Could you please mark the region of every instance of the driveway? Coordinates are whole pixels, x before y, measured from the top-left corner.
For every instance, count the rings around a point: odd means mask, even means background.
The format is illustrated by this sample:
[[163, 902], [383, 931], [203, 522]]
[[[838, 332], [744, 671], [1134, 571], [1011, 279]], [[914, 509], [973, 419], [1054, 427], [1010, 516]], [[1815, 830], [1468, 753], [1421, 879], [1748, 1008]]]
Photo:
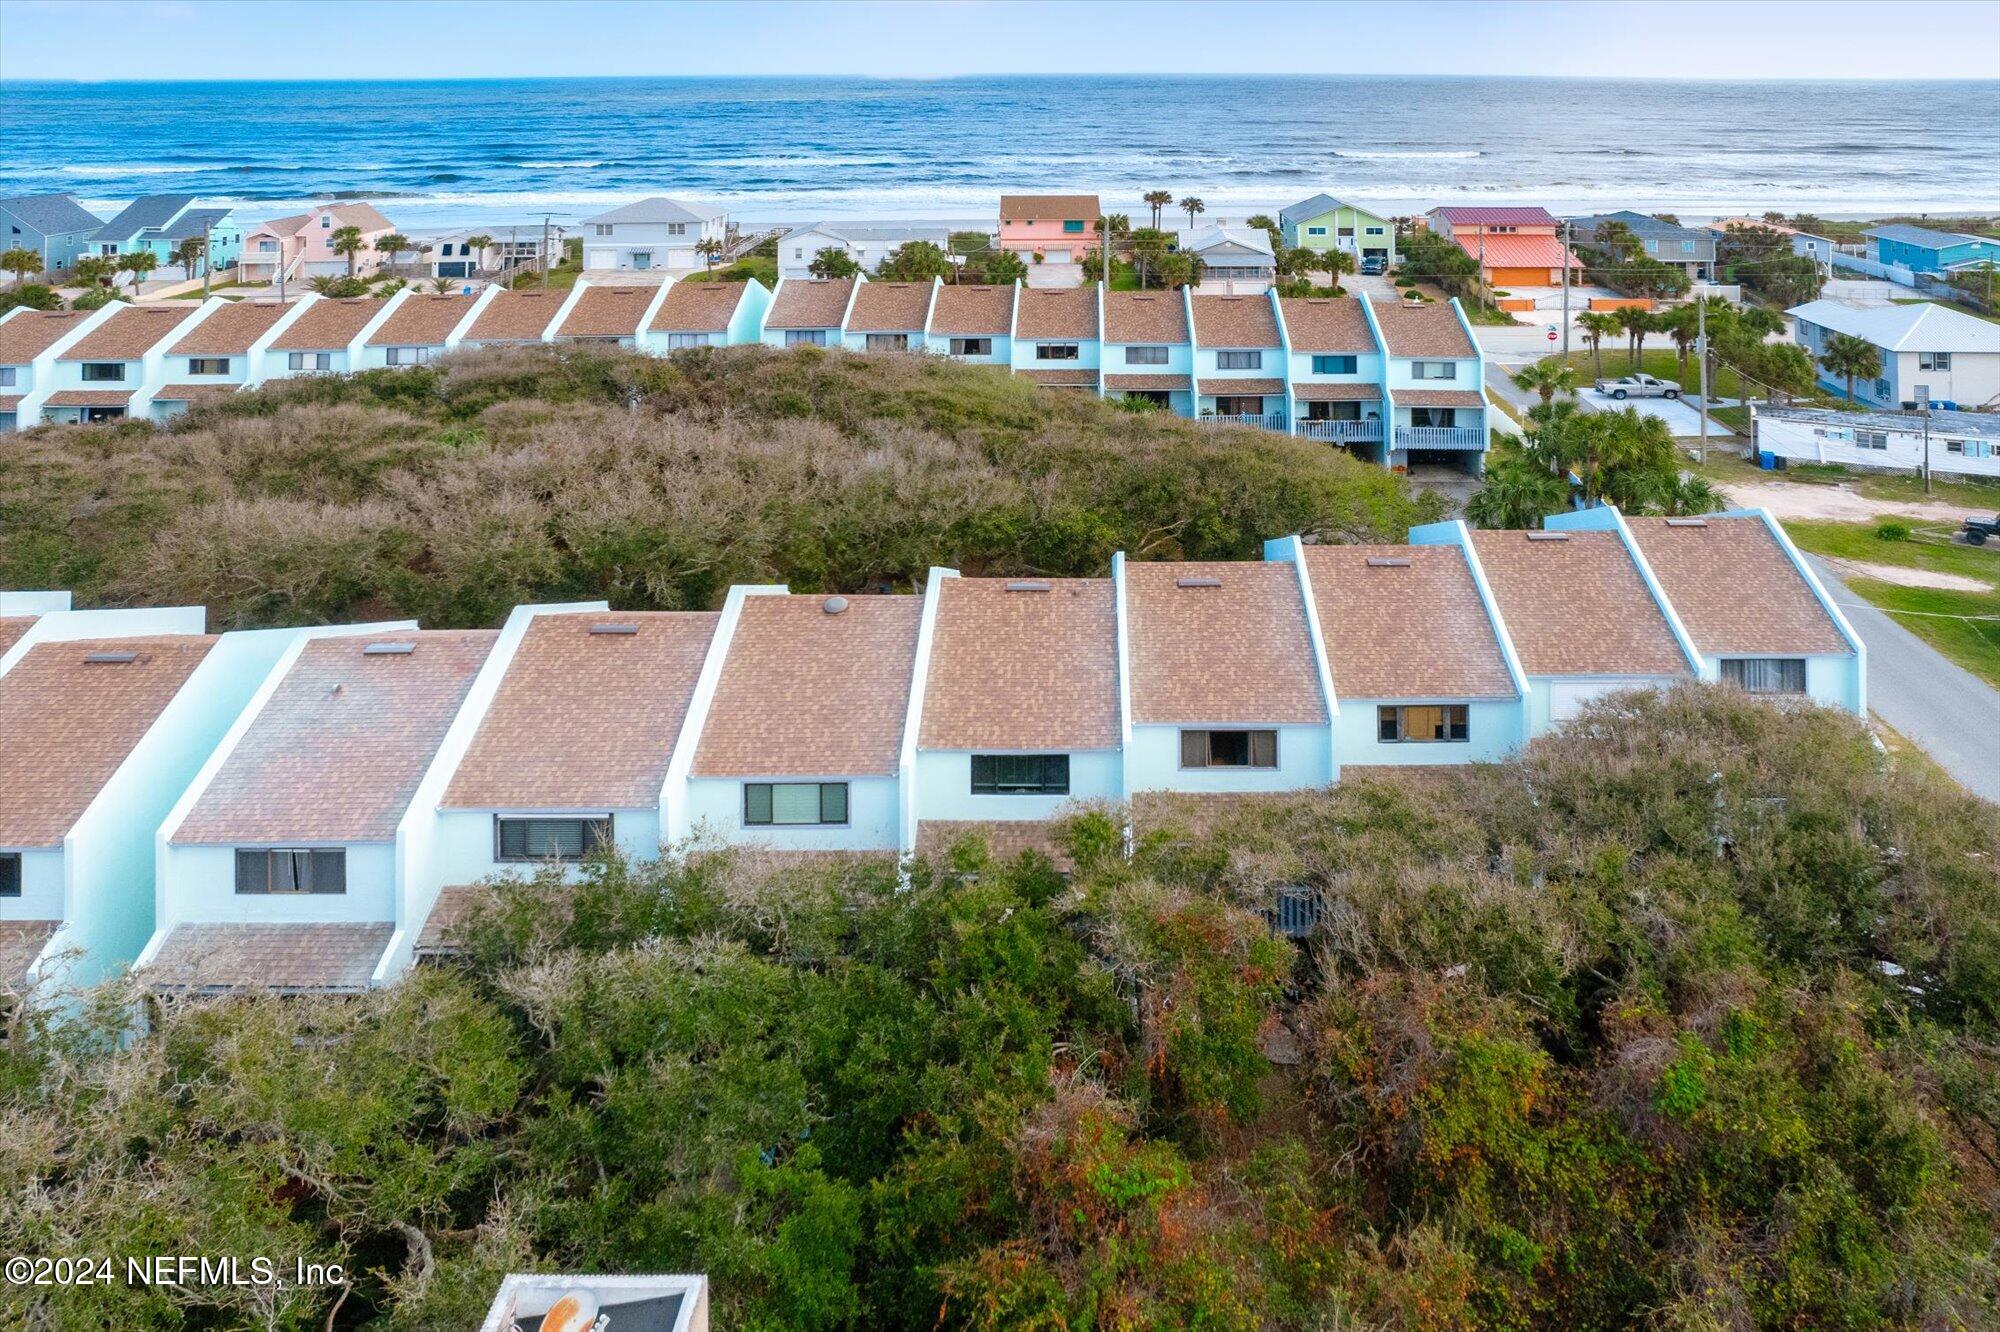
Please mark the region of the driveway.
[[1870, 710], [1929, 755], [1969, 792], [2000, 804], [2000, 693], [1966, 670], [1954, 664], [1895, 622], [1895, 618], [1860, 600], [1845, 587], [1834, 568], [1814, 557], [1807, 558], [1868, 648], [1867, 688]]
[[[1583, 410], [1596, 412], [1615, 411], [1629, 407], [1643, 414], [1663, 420], [1674, 437], [1681, 439], [1697, 439], [1701, 432], [1701, 413], [1685, 399], [1638, 398], [1619, 401], [1585, 387], [1576, 396]], [[1730, 429], [1711, 418], [1708, 427], [1711, 441], [1733, 440], [1734, 435]]]

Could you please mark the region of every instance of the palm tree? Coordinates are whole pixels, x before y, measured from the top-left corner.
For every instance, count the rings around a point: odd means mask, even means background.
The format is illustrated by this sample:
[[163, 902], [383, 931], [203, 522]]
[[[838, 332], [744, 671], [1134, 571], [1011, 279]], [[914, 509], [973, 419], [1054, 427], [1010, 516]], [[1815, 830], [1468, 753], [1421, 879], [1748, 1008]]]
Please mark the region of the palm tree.
[[88, 288], [99, 286], [111, 273], [115, 267], [114, 261], [106, 257], [97, 255], [85, 255], [78, 258], [72, 265], [71, 276], [76, 285]]
[[1618, 327], [1627, 334], [1631, 353], [1631, 367], [1635, 372], [1640, 366], [1645, 335], [1655, 327], [1652, 315], [1647, 311], [1636, 306], [1626, 306], [1617, 311]]
[[1602, 378], [1601, 343], [1605, 338], [1618, 332], [1620, 328], [1618, 317], [1614, 313], [1606, 311], [1589, 311], [1579, 315], [1577, 322], [1584, 338], [1593, 355], [1595, 378]]
[[706, 271], [712, 274], [715, 263], [725, 248], [723, 242], [713, 237], [705, 237], [696, 244], [695, 251], [703, 257]]
[[1328, 273], [1331, 287], [1336, 291], [1340, 290], [1340, 276], [1355, 273], [1357, 265], [1354, 255], [1349, 252], [1337, 249], [1329, 249], [1318, 254], [1317, 267]]
[[41, 256], [34, 251], [17, 246], [0, 253], [0, 269], [15, 274], [14, 288], [18, 289], [29, 275], [39, 273], [42, 267]]
[[1196, 216], [1205, 211], [1205, 204], [1199, 197], [1190, 195], [1180, 200], [1177, 207], [1188, 214], [1190, 230], [1194, 225]]
[[141, 249], [119, 256], [117, 263], [118, 271], [130, 273], [134, 293], [136, 297], [138, 287], [145, 276], [157, 267], [157, 257], [149, 249]]
[[1555, 358], [1531, 364], [1513, 375], [1513, 382], [1519, 387], [1537, 392], [1543, 404], [1549, 404], [1556, 394], [1571, 392], [1575, 386], [1575, 370]]
[[476, 272], [482, 268], [486, 250], [493, 244], [493, 237], [481, 232], [465, 238], [464, 246], [473, 259], [473, 271]]
[[440, 276], [432, 279], [430, 284], [433, 292], [439, 295], [449, 294], [455, 282], [452, 278]]
[[175, 248], [172, 255], [172, 261], [183, 268], [185, 278], [191, 281], [195, 264], [201, 260], [206, 250], [205, 238], [191, 236], [182, 240]]
[[348, 267], [347, 276], [352, 279], [356, 274], [357, 255], [368, 247], [359, 226], [347, 225], [336, 229], [329, 238], [329, 246], [332, 251], [346, 258]]
[[1857, 378], [1875, 378], [1880, 374], [1881, 364], [1879, 352], [1875, 345], [1861, 338], [1848, 334], [1834, 333], [1828, 339], [1819, 361], [1828, 373], [1843, 377], [1846, 384], [1846, 397], [1850, 403], [1854, 401], [1854, 383]]
[[1524, 457], [1503, 461], [1492, 469], [1481, 489], [1471, 496], [1465, 506], [1465, 516], [1476, 526], [1486, 529], [1518, 529], [1539, 527], [1544, 517], [1568, 507], [1570, 488], [1564, 478]]
[[389, 264], [392, 271], [396, 266], [400, 253], [413, 248], [410, 239], [402, 233], [393, 231], [378, 238], [374, 244], [374, 250], [389, 255]]
[[1685, 383], [1688, 370], [1688, 362], [1695, 342], [1699, 335], [1699, 311], [1694, 304], [1680, 305], [1656, 318], [1655, 327], [1669, 335], [1676, 346], [1680, 376]]
[[1151, 209], [1152, 227], [1157, 230], [1160, 226], [1163, 207], [1172, 204], [1172, 194], [1164, 190], [1154, 190], [1145, 194], [1142, 199]]
[[1119, 213], [1106, 215], [1100, 218], [1100, 229], [1115, 245], [1131, 233], [1130, 215]]
[[317, 275], [310, 278], [307, 285], [314, 292], [324, 296], [330, 291], [339, 279], [326, 275]]

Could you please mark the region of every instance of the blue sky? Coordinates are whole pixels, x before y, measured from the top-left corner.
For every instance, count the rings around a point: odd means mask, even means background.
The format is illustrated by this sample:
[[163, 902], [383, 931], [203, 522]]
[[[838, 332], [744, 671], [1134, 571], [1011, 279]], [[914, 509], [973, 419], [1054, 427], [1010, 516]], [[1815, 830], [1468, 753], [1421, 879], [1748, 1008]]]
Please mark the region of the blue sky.
[[[1359, 4], [1271, 0], [1070, 0], [768, 0], [762, 3], [585, 0], [0, 0], [0, 79], [404, 78], [605, 75], [831, 74], [921, 78], [994, 73], [1402, 73], [1774, 78], [2000, 78], [2000, 0], [1375, 0]], [[1704, 50], [1693, 39], [1703, 32], [1718, 38]]]

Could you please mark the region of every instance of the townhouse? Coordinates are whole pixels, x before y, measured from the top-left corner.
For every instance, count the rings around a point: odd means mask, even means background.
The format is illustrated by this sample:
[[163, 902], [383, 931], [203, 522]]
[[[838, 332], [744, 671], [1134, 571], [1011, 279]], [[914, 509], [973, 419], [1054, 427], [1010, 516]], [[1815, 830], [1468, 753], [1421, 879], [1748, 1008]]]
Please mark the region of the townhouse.
[[1182, 417], [1195, 416], [1194, 361], [1189, 295], [1184, 291], [1107, 291], [1103, 293], [1102, 386], [1105, 396], [1143, 400]]
[[1282, 431], [1287, 425], [1283, 343], [1274, 296], [1214, 296], [1191, 302], [1196, 409], [1198, 418], [1217, 424], [1244, 424]]
[[360, 369], [362, 336], [389, 313], [389, 302], [368, 297], [330, 298], [310, 295], [300, 301], [295, 315], [277, 331], [253, 366], [251, 383], [310, 374], [349, 373]]
[[849, 311], [862, 280], [854, 279], [788, 279], [780, 279], [762, 325], [761, 342], [772, 347], [810, 346], [841, 347]]
[[1295, 433], [1340, 447], [1367, 461], [1384, 462], [1387, 458], [1385, 416], [1387, 406], [1382, 392], [1384, 361], [1366, 298], [1307, 297], [1279, 299], [1277, 310], [1288, 361], [1285, 368], [1290, 390], [1290, 419]]
[[727, 212], [685, 204], [669, 198], [652, 197], [585, 219], [581, 225], [584, 270], [664, 271], [670, 275], [691, 273], [706, 266], [698, 247], [707, 240], [720, 244], [727, 240]]
[[863, 282], [856, 286], [844, 331], [844, 345], [851, 351], [924, 351], [933, 303], [943, 283], [935, 279], [930, 282]]
[[1383, 395], [1392, 432], [1387, 456], [1391, 466], [1444, 465], [1479, 473], [1488, 441], [1483, 352], [1457, 302], [1420, 304], [1368, 301], [1364, 306], [1384, 355]]
[[758, 342], [773, 295], [758, 281], [737, 283], [674, 283], [668, 288], [647, 329], [644, 344], [648, 350], [657, 354], [698, 347], [738, 345]]
[[1482, 279], [1492, 287], [1550, 287], [1562, 284], [1564, 267], [1571, 269], [1573, 282], [1581, 266], [1558, 237], [1559, 221], [1544, 208], [1511, 206], [1449, 206], [1432, 209], [1425, 217], [1429, 230], [1453, 240], [1479, 262]]
[[931, 321], [926, 331], [926, 346], [930, 352], [967, 362], [1005, 366], [1012, 366], [1014, 321], [1018, 290], [1014, 285], [947, 285], [939, 289], [932, 306]]
[[114, 306], [108, 305], [96, 311], [36, 311], [19, 306], [0, 315], [0, 433], [40, 422], [40, 404], [53, 390], [55, 359], [61, 352], [114, 313]]
[[303, 313], [300, 306], [241, 302], [220, 304], [170, 343], [163, 357], [163, 375], [170, 381], [152, 392], [150, 404], [152, 418], [161, 422], [202, 400], [229, 396], [244, 386], [262, 380], [258, 371], [283, 324]]
[[1101, 284], [1086, 287], [1060, 288], [1023, 287], [1017, 292], [1011, 351], [1013, 372], [1043, 387], [1097, 392], [1100, 388], [1101, 346]]
[[477, 303], [496, 299], [497, 288], [488, 288], [477, 296], [462, 294], [434, 295], [405, 289], [394, 294], [382, 319], [372, 322], [351, 359], [356, 370], [421, 365], [455, 345], [456, 335], [471, 324]]
[[1856, 396], [1878, 406], [1915, 410], [1918, 386], [1927, 390], [1929, 402], [1948, 407], [1982, 408], [2000, 403], [2000, 325], [1928, 301], [1905, 305], [1858, 306], [1820, 298], [1786, 311], [1794, 320], [1794, 341], [1813, 356], [1822, 384], [1844, 395], [1848, 381], [1826, 368], [1823, 360], [1834, 334], [1854, 336], [1876, 347], [1879, 364], [1878, 374], [1855, 382]]
[[0, 198], [0, 224], [5, 226], [5, 236], [0, 238], [0, 249], [26, 248], [39, 256], [45, 271], [51, 272], [69, 269], [77, 257], [87, 252], [90, 239], [105, 225], [102, 219], [84, 209], [67, 193]]
[[1281, 210], [1278, 217], [1283, 243], [1288, 248], [1300, 247], [1318, 251], [1341, 249], [1357, 256], [1359, 260], [1384, 269], [1396, 263], [1395, 228], [1390, 219], [1349, 202], [1321, 193]]
[[579, 283], [573, 290], [559, 320], [549, 337], [552, 341], [589, 343], [635, 348], [648, 327], [658, 304], [664, 299], [670, 285], [601, 286]]
[[31, 424], [41, 419], [60, 424], [98, 423], [146, 415], [157, 391], [168, 383], [165, 349], [170, 336], [207, 318], [221, 302], [197, 304], [177, 303], [150, 306], [106, 305], [109, 315], [57, 351], [45, 374], [37, 366], [35, 393], [20, 404], [20, 421]]
[[500, 288], [482, 304], [460, 338], [460, 345], [470, 347], [540, 343], [547, 340], [557, 320], [564, 312], [570, 293], [542, 288], [515, 290]]

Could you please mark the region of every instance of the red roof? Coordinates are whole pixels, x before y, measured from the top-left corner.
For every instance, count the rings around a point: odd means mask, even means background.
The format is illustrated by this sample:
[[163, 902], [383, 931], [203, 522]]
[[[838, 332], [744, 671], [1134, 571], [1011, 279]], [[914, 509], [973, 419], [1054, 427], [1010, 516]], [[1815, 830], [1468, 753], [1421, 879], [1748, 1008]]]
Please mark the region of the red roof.
[[1566, 264], [1574, 269], [1583, 267], [1556, 237], [1535, 235], [1498, 235], [1488, 234], [1481, 237], [1456, 237], [1456, 243], [1469, 254], [1481, 260], [1487, 269], [1517, 268], [1559, 268]]
[[1432, 210], [1432, 214], [1456, 225], [1498, 226], [1503, 225], [1530, 225], [1555, 226], [1558, 220], [1545, 209], [1538, 206], [1446, 206]]

